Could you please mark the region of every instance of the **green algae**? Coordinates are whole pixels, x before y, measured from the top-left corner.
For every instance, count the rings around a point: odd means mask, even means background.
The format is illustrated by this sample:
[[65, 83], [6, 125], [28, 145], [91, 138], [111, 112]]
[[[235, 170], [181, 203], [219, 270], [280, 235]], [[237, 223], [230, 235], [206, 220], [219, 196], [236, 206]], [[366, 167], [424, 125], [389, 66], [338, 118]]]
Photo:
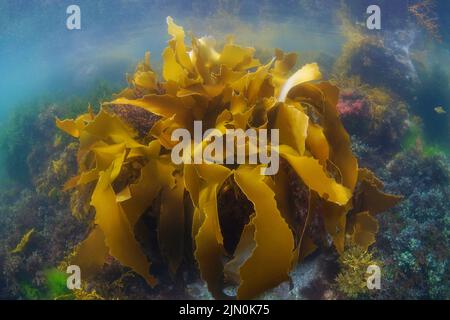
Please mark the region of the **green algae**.
[[[0, 131], [0, 147], [2, 151], [0, 161], [0, 177], [3, 181], [3, 185], [8, 185], [12, 184], [22, 186], [29, 186], [34, 176], [34, 164], [30, 164], [29, 155], [35, 151], [37, 147], [44, 149], [54, 150], [68, 144], [69, 140], [68, 138], [57, 133], [53, 125], [48, 123], [42, 118], [42, 114], [50, 112], [52, 117], [56, 115], [62, 117], [70, 117], [85, 111], [86, 105], [92, 105], [94, 110], [105, 100], [111, 99], [113, 93], [117, 90], [106, 82], [100, 81], [95, 87], [85, 94], [81, 96], [67, 97], [61, 97], [57, 94], [52, 95], [44, 94], [40, 97], [17, 106], [9, 117], [2, 125]], [[42, 148], [42, 141], [47, 141], [50, 137], [53, 145], [48, 148]]]
[[46, 292], [48, 297], [53, 299], [70, 293], [70, 291], [67, 287], [66, 280], [67, 282], [67, 274], [57, 269], [49, 269], [44, 272], [46, 280], [46, 286], [47, 292]]
[[74, 298], [72, 292], [68, 289], [66, 284], [67, 278], [67, 274], [55, 268], [51, 268], [43, 271], [44, 281], [42, 285], [38, 286], [33, 285], [30, 281], [22, 281], [19, 283], [21, 296], [25, 299], [30, 300], [49, 300], [60, 299], [61, 297], [68, 298]]
[[419, 119], [414, 118], [410, 121], [408, 129], [403, 139], [402, 138], [401, 146], [403, 150], [407, 150], [416, 149], [423, 152], [424, 155], [430, 157], [438, 155], [450, 155], [450, 147], [445, 143], [440, 143], [433, 141], [426, 137], [421, 123]]

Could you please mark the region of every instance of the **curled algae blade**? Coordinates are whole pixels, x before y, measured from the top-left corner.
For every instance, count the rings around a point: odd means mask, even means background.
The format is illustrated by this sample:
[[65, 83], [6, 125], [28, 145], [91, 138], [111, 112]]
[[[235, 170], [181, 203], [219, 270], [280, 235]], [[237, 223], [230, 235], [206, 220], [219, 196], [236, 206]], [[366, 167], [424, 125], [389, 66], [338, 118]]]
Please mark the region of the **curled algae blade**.
[[172, 18], [167, 16], [168, 33], [173, 36], [172, 42], [173, 40], [175, 43], [175, 50], [177, 59], [181, 65], [189, 71], [193, 72], [193, 65], [190, 58], [189, 53], [188, 53], [184, 42], [185, 34], [183, 28], [175, 24]]
[[196, 166], [197, 175], [202, 180], [198, 190], [198, 218], [201, 222], [195, 237], [195, 243], [196, 249], [194, 254], [199, 266], [202, 279], [207, 282], [208, 288], [215, 298], [223, 298], [223, 265], [222, 261], [224, 253], [223, 243], [223, 239], [220, 228], [217, 203], [217, 193], [221, 186], [231, 173], [231, 170], [219, 165], [210, 164], [212, 165], [200, 165]]
[[309, 123], [307, 131], [307, 135], [305, 143], [306, 143], [306, 148], [310, 151], [314, 158], [318, 159], [323, 166], [329, 158], [330, 152], [330, 147], [325, 135], [323, 128], [313, 123]]
[[88, 278], [93, 276], [99, 271], [100, 271], [105, 262], [109, 250], [105, 243], [105, 237], [103, 232], [97, 225], [90, 233], [86, 239], [79, 244], [72, 259], [71, 258], [71, 263], [79, 266], [83, 273], [83, 277]]
[[286, 80], [281, 89], [278, 99], [279, 101], [284, 102], [286, 99], [291, 89], [298, 85], [315, 80], [319, 80], [321, 78], [321, 74], [318, 66], [315, 62], [311, 64], [308, 64], [304, 66], [296, 72], [290, 77]]
[[162, 192], [160, 213], [158, 231], [158, 239], [161, 252], [168, 262], [169, 268], [172, 274], [175, 274], [182, 260], [184, 245], [184, 221], [185, 217], [184, 206], [184, 192], [183, 177], [176, 175], [176, 182], [174, 187], [169, 186], [165, 186]]
[[91, 203], [96, 209], [95, 223], [101, 228], [105, 236], [105, 242], [110, 251], [111, 255], [117, 258], [123, 264], [130, 267], [144, 278], [152, 286], [156, 285], [157, 281], [149, 272], [150, 264], [147, 260], [134, 236], [134, 233], [124, 212], [119, 203], [116, 202], [116, 195], [111, 185], [111, 174], [113, 170], [113, 165], [111, 168], [101, 174], [93, 194]]
[[254, 204], [255, 214], [250, 222], [254, 227], [254, 236], [255, 246], [251, 255], [241, 266], [239, 270], [241, 281], [238, 290], [238, 298], [243, 299], [249, 299], [257, 296], [267, 290], [276, 286], [282, 282], [288, 280], [292, 264], [294, 245], [294, 241], [292, 233], [279, 211], [275, 199], [275, 195], [273, 191], [264, 181], [265, 177], [259, 174], [260, 167], [255, 167], [241, 166], [235, 173], [234, 178], [237, 184], [248, 198]]
[[352, 195], [349, 189], [338, 183], [332, 178], [328, 176], [323, 167], [318, 160], [310, 157], [302, 156], [297, 155], [292, 149], [286, 146], [280, 146], [280, 156], [286, 159], [295, 171], [308, 187], [317, 192], [320, 196], [329, 201], [340, 205], [344, 205], [351, 199]]
[[280, 143], [292, 147], [299, 155], [303, 155], [305, 150], [305, 141], [306, 141], [309, 123], [309, 118], [305, 113], [294, 106], [285, 104], [281, 104], [278, 109], [275, 127], [283, 130], [280, 130]]
[[375, 242], [375, 236], [378, 231], [379, 227], [378, 221], [371, 215], [366, 211], [362, 212], [356, 214], [354, 221], [354, 227], [352, 231], [351, 237], [353, 242], [363, 248], [366, 249]]

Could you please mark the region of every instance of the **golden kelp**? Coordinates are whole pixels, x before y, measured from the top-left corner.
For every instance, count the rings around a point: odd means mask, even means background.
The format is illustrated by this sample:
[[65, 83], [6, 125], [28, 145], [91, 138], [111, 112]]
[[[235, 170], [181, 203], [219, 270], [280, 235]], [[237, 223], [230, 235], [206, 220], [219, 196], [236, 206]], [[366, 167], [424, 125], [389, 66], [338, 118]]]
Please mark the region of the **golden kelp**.
[[[185, 256], [186, 248], [192, 247], [184, 241], [191, 239], [200, 273], [215, 298], [226, 298], [223, 288], [231, 282], [238, 285], [237, 298], [250, 299], [288, 279], [291, 269], [315, 248], [326, 245], [326, 235], [330, 236], [338, 252], [342, 253], [345, 245], [350, 243], [366, 247], [371, 244], [378, 225], [372, 215], [393, 206], [397, 199], [380, 191], [381, 184], [368, 170], [359, 170], [356, 158], [352, 154], [349, 137], [340, 120], [336, 108], [338, 89], [326, 82], [317, 83], [321, 76], [317, 64], [309, 64], [292, 73], [297, 55], [276, 50], [273, 60], [263, 65], [254, 57], [255, 49], [236, 45], [231, 37], [219, 51], [211, 37], [192, 38], [191, 45], [186, 45], [184, 30], [168, 17], [168, 31], [172, 38], [163, 53], [163, 81], [159, 81], [151, 67], [148, 53], [129, 80], [130, 86], [118, 94], [115, 100], [104, 104], [96, 116], [91, 111], [73, 120], [57, 120], [57, 126], [80, 141], [78, 156], [79, 175], [66, 182], [65, 189], [77, 188], [90, 183], [96, 183], [91, 202], [96, 211], [91, 235], [80, 245], [74, 259], [81, 267], [93, 272], [99, 269], [108, 253], [124, 265], [129, 267], [154, 286], [158, 280], [150, 274], [151, 258], [136, 239], [135, 227], [145, 211], [158, 219], [157, 239], [160, 250], [170, 272], [175, 275]], [[271, 152], [278, 152], [285, 164], [275, 176], [260, 175], [261, 164], [226, 165], [209, 163], [176, 165], [171, 161], [170, 152], [174, 145], [170, 135], [176, 128], [185, 128], [192, 133], [194, 121], [202, 121], [204, 130], [216, 128], [225, 137], [228, 129], [279, 129], [281, 145], [271, 147]], [[229, 187], [239, 191], [252, 209], [233, 212], [246, 222], [226, 230], [236, 230], [237, 246], [224, 246], [231, 235], [222, 227], [226, 220], [221, 212], [225, 209], [217, 199]], [[132, 128], [112, 111], [115, 106], [143, 109], [159, 117], [144, 138], [137, 134], [140, 128]], [[306, 195], [300, 209], [293, 206], [296, 195], [290, 186], [292, 173]], [[211, 141], [205, 139], [201, 145], [208, 145]], [[190, 235], [185, 235], [185, 230], [192, 230]]]

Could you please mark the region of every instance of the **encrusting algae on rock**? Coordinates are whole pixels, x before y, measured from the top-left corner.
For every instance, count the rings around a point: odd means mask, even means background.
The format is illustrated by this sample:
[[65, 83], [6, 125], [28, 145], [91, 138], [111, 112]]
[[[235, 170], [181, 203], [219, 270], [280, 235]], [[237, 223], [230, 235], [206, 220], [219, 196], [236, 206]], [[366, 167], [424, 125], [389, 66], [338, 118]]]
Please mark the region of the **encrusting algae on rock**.
[[[148, 52], [129, 81], [130, 86], [118, 94], [115, 100], [104, 104], [97, 115], [90, 111], [73, 120], [56, 120], [57, 127], [79, 140], [78, 161], [80, 174], [66, 182], [65, 189], [79, 188], [87, 184], [96, 184], [90, 201], [96, 212], [91, 233], [78, 247], [72, 262], [80, 266], [86, 276], [99, 271], [109, 255], [142, 276], [151, 287], [157, 285], [157, 278], [150, 273], [151, 259], [136, 238], [135, 227], [143, 214], [149, 212], [158, 219], [157, 239], [160, 252], [172, 274], [176, 274], [185, 256], [186, 248], [192, 248], [202, 278], [215, 298], [227, 298], [222, 289], [231, 283], [238, 285], [237, 299], [253, 298], [287, 280], [293, 267], [318, 247], [333, 245], [340, 254], [346, 245], [357, 245], [365, 249], [374, 242], [378, 226], [375, 216], [398, 202], [401, 198], [381, 192], [382, 184], [368, 169], [358, 169], [358, 163], [351, 150], [349, 137], [341, 122], [336, 107], [340, 91], [328, 82], [319, 82], [321, 75], [317, 64], [308, 64], [292, 74], [297, 55], [276, 50], [273, 60], [264, 65], [254, 57], [255, 49], [236, 45], [231, 37], [219, 52], [212, 37], [192, 38], [191, 47], [186, 46], [184, 30], [168, 17], [168, 31], [172, 38], [163, 53], [163, 81], [159, 81], [151, 66]], [[270, 176], [260, 175], [261, 164], [232, 165], [212, 163], [175, 165], [171, 160], [170, 153], [175, 144], [170, 135], [177, 129], [193, 130], [194, 121], [202, 121], [204, 129], [218, 129], [223, 137], [228, 129], [279, 129], [280, 146], [271, 146], [271, 152], [279, 152], [282, 163], [277, 174]], [[246, 205], [223, 204], [220, 199], [233, 199]], [[297, 191], [291, 189], [292, 177], [297, 180]], [[201, 144], [206, 146], [212, 141], [205, 139]]]

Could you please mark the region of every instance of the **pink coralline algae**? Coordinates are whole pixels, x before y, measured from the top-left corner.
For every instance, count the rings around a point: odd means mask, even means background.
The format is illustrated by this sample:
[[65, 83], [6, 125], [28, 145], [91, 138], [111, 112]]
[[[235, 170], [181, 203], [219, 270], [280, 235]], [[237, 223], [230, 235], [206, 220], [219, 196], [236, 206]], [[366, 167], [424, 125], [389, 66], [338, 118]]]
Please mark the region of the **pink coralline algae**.
[[346, 90], [341, 93], [341, 96], [337, 105], [338, 112], [343, 116], [354, 115], [363, 115], [367, 114], [368, 109], [368, 105], [366, 100], [358, 95], [352, 90]]

